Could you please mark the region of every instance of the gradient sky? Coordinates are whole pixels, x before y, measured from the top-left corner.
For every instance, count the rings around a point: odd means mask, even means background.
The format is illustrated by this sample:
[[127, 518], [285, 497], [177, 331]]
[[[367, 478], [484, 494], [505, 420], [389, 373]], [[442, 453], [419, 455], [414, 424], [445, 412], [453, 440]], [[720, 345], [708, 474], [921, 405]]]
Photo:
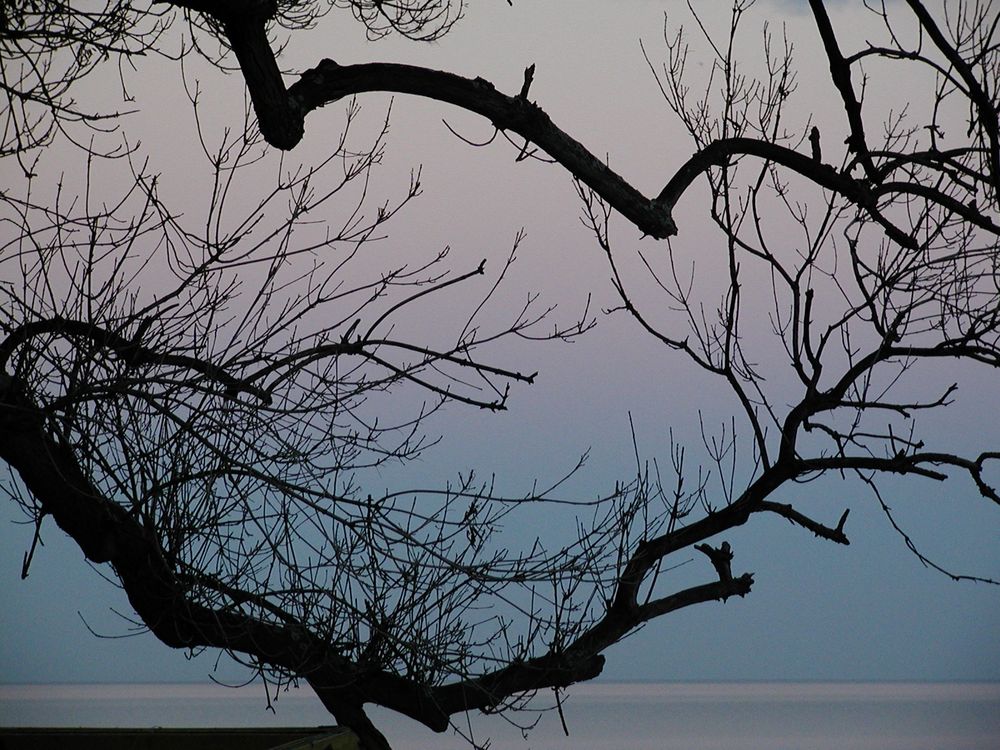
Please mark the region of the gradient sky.
[[[656, 622], [611, 651], [605, 677], [622, 680], [1000, 680], [1000, 588], [950, 581], [919, 563], [857, 484], [829, 481], [806, 487], [831, 519], [850, 506], [850, 548], [825, 543], [777, 518], [758, 518], [727, 536], [737, 553], [734, 569], [755, 571], [756, 585], [747, 599], [697, 606]], [[324, 56], [345, 63], [377, 60], [410, 62], [489, 79], [505, 92], [518, 91], [526, 64], [537, 64], [531, 95], [560, 125], [649, 195], [658, 190], [690, 151], [688, 139], [671, 118], [638, 46], [640, 37], [653, 59], [663, 59], [663, 8], [690, 27], [683, 2], [516, 1], [476, 2], [465, 20], [439, 43], [365, 42], [363, 29], [336, 10], [308, 38], [293, 42], [284, 62], [291, 69], [309, 68]], [[575, 345], [529, 347], [512, 353], [520, 369], [541, 371], [536, 386], [514, 390], [509, 411], [495, 416], [455, 407], [428, 428], [445, 436], [440, 446], [404, 478], [416, 485], [441, 484], [468, 467], [498, 474], [504, 486], [516, 489], [563, 474], [587, 448], [593, 457], [570, 488], [591, 496], [631, 473], [630, 411], [643, 454], [665, 456], [671, 426], [679, 438], [697, 443], [697, 409], [722, 418], [732, 409], [689, 365], [652, 345], [627, 318], [611, 316]], [[441, 118], [474, 141], [491, 135], [486, 123], [436, 103], [396, 97], [385, 167], [376, 188], [399, 190], [411, 168], [422, 164], [425, 194], [394, 229], [386, 253], [429, 253], [450, 244], [457, 267], [487, 257], [499, 264], [519, 227], [528, 231], [522, 255], [507, 284], [513, 300], [535, 289], [569, 320], [593, 292], [595, 310], [613, 301], [604, 257], [578, 221], [579, 209], [569, 177], [557, 166], [514, 162], [516, 150], [502, 143], [475, 150], [449, 134]], [[111, 611], [129, 612], [125, 598], [85, 564], [82, 553], [51, 523], [47, 523], [27, 581], [20, 581], [21, 556], [31, 542], [31, 526], [16, 525], [16, 508], [0, 506], [0, 681], [13, 682], [204, 680], [216, 664], [212, 654], [190, 661], [144, 634], [122, 639], [129, 627]], [[958, 571], [1000, 578], [999, 511], [962, 482], [943, 486], [899, 482], [888, 496], [921, 547]], [[124, 125], [132, 140], [140, 139], [172, 190], [196, 212], [198, 165], [191, 118], [173, 64], [150, 60], [132, 78], [139, 111]], [[825, 72], [817, 35], [797, 2], [761, 2], [745, 23], [745, 50], [750, 59], [759, 54], [760, 26], [786, 24], [800, 63], [800, 88], [787, 111], [804, 124], [812, 114], [835, 145], [846, 131]], [[988, 372], [968, 383], [940, 428], [996, 448], [1000, 427], [983, 406], [997, 403], [997, 379]], [[208, 71], [203, 77], [210, 136], [227, 122], [237, 126], [243, 99], [241, 79]], [[339, 129], [343, 106], [332, 105], [308, 118], [306, 139], [293, 156], [308, 161]], [[700, 243], [697, 191], [680, 203], [680, 242]], [[834, 22], [848, 44], [863, 38], [868, 15], [838, 6]], [[108, 79], [88, 81], [78, 96], [111, 96], [117, 72], [109, 68]], [[372, 94], [361, 101], [370, 117], [381, 118], [389, 97]], [[639, 243], [631, 226], [619, 221], [616, 235], [624, 245]], [[894, 73], [887, 88], [920, 94]], [[690, 65], [704, 66], [704, 46], [694, 42]], [[67, 166], [53, 153], [44, 165], [53, 174]], [[373, 480], [387, 484], [400, 479], [387, 474]], [[702, 3], [713, 12], [724, 3]]]

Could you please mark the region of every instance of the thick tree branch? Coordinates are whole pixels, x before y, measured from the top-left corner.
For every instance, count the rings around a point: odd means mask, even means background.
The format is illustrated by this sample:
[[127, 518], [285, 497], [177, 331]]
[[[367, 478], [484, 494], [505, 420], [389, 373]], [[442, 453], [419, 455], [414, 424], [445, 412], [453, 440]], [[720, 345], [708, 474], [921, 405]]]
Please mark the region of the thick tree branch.
[[915, 239], [888, 220], [879, 209], [877, 196], [866, 181], [856, 179], [808, 156], [776, 143], [743, 137], [717, 139], [693, 155], [675, 174], [657, 197], [658, 202], [672, 208], [695, 179], [710, 167], [726, 165], [734, 158], [745, 155], [758, 157], [782, 166], [795, 172], [822, 187], [843, 196], [864, 210], [885, 229], [887, 235], [895, 242], [904, 247], [916, 249], [917, 245]]
[[849, 509], [845, 510], [835, 528], [823, 525], [806, 516], [795, 509], [792, 505], [779, 503], [771, 501], [762, 501], [759, 505], [761, 510], [775, 513], [785, 518], [794, 524], [802, 527], [812, 532], [818, 537], [827, 539], [848, 546], [850, 542], [843, 530], [849, 513]]
[[940, 471], [928, 468], [927, 464], [936, 465], [942, 462], [928, 458], [926, 454], [908, 454], [901, 452], [894, 456], [883, 457], [873, 456], [826, 456], [800, 459], [799, 464], [803, 473], [848, 470], [917, 475], [938, 481], [947, 480], [947, 475]]
[[153, 365], [163, 367], [176, 367], [195, 371], [224, 387], [227, 393], [234, 395], [239, 392], [250, 393], [267, 405], [272, 401], [267, 392], [231, 375], [221, 367], [193, 356], [163, 353], [142, 345], [142, 326], [134, 338], [130, 339], [119, 333], [105, 329], [92, 323], [57, 317], [29, 322], [23, 324], [9, 334], [0, 344], [0, 370], [3, 370], [16, 348], [37, 336], [52, 334], [65, 337], [86, 339], [113, 352], [121, 360], [131, 367]]
[[851, 78], [850, 66], [841, 52], [837, 38], [822, 0], [809, 0], [823, 45], [827, 55], [832, 81], [840, 93], [848, 120], [851, 133], [848, 140], [849, 149], [856, 154], [868, 178], [874, 180], [877, 174], [867, 145], [861, 110], [861, 105], [855, 93]]
[[292, 623], [274, 624], [230, 608], [215, 609], [197, 603], [187, 596], [188, 586], [171, 568], [157, 539], [121, 506], [105, 497], [88, 479], [69, 447], [61, 445], [45, 431], [43, 416], [27, 398], [16, 379], [0, 373], [0, 457], [14, 469], [40, 505], [77, 544], [92, 563], [111, 563], [133, 608], [154, 635], [166, 645], [177, 648], [211, 647], [242, 653], [305, 677], [319, 691], [338, 692], [338, 719], [353, 728], [351, 719], [364, 701], [374, 701], [441, 731], [448, 727], [447, 716], [437, 709], [423, 686], [388, 672], [365, 669], [332, 651], [304, 627]]
[[12, 377], [4, 376], [0, 398], [0, 456], [15, 469], [40, 504], [77, 543], [93, 563], [112, 563], [136, 612], [160, 640], [171, 647], [216, 647], [243, 653], [303, 675], [338, 720], [358, 732], [371, 748], [381, 748], [376, 731], [360, 707], [370, 701], [407, 715], [439, 732], [447, 728], [449, 715], [458, 711], [495, 707], [507, 697], [543, 687], [563, 687], [598, 676], [604, 665], [601, 652], [646, 620], [683, 607], [749, 592], [753, 579], [748, 575], [695, 587], [624, 612], [613, 610], [563, 652], [552, 652], [473, 679], [430, 689], [394, 674], [367, 669], [331, 652], [304, 628], [293, 623], [272, 624], [229, 608], [213, 609], [194, 603], [185, 594], [183, 576], [174, 575], [158, 543], [120, 506], [104, 497], [87, 479], [70, 450], [56, 443], [44, 430], [43, 418], [23, 395]]
[[679, 609], [696, 604], [712, 601], [725, 601], [732, 596], [746, 596], [751, 590], [754, 581], [752, 573], [746, 573], [739, 576], [690, 588], [669, 596], [655, 600], [641, 606], [636, 615], [642, 622], [646, 622]]
[[728, 547], [725, 543], [720, 551], [704, 545], [698, 546], [712, 550], [708, 554], [719, 573], [720, 581], [689, 588], [636, 606], [626, 611], [612, 605], [601, 620], [570, 643], [565, 649], [523, 662], [513, 664], [489, 675], [434, 690], [434, 695], [440, 707], [449, 714], [472, 709], [491, 709], [508, 696], [542, 688], [566, 687], [575, 682], [592, 679], [602, 672], [605, 659], [601, 652], [618, 642], [645, 622], [685, 607], [716, 600], [724, 601], [732, 596], [744, 596], [750, 592], [754, 577], [748, 573], [734, 578], [729, 571], [730, 552], [725, 564], [725, 575], [716, 562], [716, 557], [727, 555]]
[[[221, 22], [240, 63], [265, 140], [280, 149], [292, 149], [303, 137], [305, 117], [315, 109], [355, 94], [378, 91], [417, 95], [445, 102], [485, 117], [500, 130], [514, 132], [539, 147], [635, 225], [644, 234], [661, 240], [678, 233], [671, 213], [677, 201], [694, 179], [709, 167], [726, 163], [731, 158], [745, 153], [772, 160], [840, 194], [866, 210], [895, 243], [911, 248], [917, 246], [913, 238], [890, 222], [877, 208], [877, 197], [864, 184], [816, 160], [770, 142], [743, 138], [715, 141], [689, 160], [656, 198], [650, 200], [559, 127], [526, 95], [534, 73], [533, 66], [526, 71], [521, 93], [508, 97], [483, 78], [470, 79], [445, 72], [403, 64], [376, 63], [342, 66], [329, 59], [322, 60], [286, 90], [265, 33], [265, 23], [274, 13], [266, 0], [257, 3], [256, 13], [234, 13], [227, 2], [208, 0], [182, 0], [174, 4], [207, 14]], [[822, 1], [811, 0], [834, 80], [843, 97], [852, 132], [852, 148], [857, 152], [870, 181], [877, 179], [861, 121], [861, 110], [850, 81], [850, 67], [841, 53]]]
[[[840, 378], [833, 386], [824, 391], [812, 391], [788, 412], [781, 429], [781, 454], [779, 459], [793, 464], [797, 460], [794, 454], [798, 430], [815, 414], [849, 406], [857, 407], [859, 403], [846, 400], [846, 395], [854, 383], [880, 363], [895, 359], [904, 360], [914, 358], [946, 358], [963, 359], [980, 362], [993, 367], [1000, 367], [1000, 354], [992, 347], [961, 340], [947, 340], [933, 346], [893, 346], [888, 342], [858, 359]], [[942, 406], [954, 387], [950, 387], [939, 401]], [[886, 471], [899, 471], [899, 468], [887, 467]], [[871, 459], [879, 462], [883, 459]], [[864, 404], [867, 409], [871, 404]]]
[[988, 143], [990, 176], [995, 198], [1000, 202], [1000, 117], [994, 103], [976, 76], [972, 68], [950, 41], [946, 39], [940, 28], [928, 12], [920, 0], [907, 0], [908, 5], [917, 17], [922, 27], [961, 78], [967, 89], [967, 94], [972, 101], [976, 117]]
[[276, 147], [284, 150], [291, 148], [302, 140], [304, 132], [304, 119], [291, 110], [291, 103], [273, 52], [267, 38], [265, 23], [270, 14], [254, 14], [241, 11], [224, 18], [224, 29], [244, 75], [261, 131], [267, 141]]
[[[187, 595], [189, 584], [170, 567], [157, 539], [121, 506], [105, 497], [85, 475], [71, 449], [58, 443], [45, 429], [43, 416], [27, 398], [16, 378], [0, 376], [0, 457], [14, 469], [45, 512], [76, 541], [91, 562], [112, 564], [137, 615], [165, 645], [180, 648], [213, 647], [245, 654], [304, 677], [339, 721], [355, 730], [370, 749], [388, 747], [361, 709], [364, 702], [374, 702], [421, 722], [437, 732], [447, 729], [449, 715], [458, 711], [494, 707], [509, 696], [544, 687], [563, 687], [598, 676], [605, 659], [598, 652], [621, 637], [602, 644], [588, 637], [584, 645], [565, 653], [551, 653], [469, 680], [433, 689], [386, 671], [368, 669], [333, 652], [304, 627], [293, 622], [271, 623], [230, 608], [215, 609], [195, 603]], [[676, 595], [646, 609], [640, 619], [618, 624], [622, 635], [656, 613], [741, 592], [750, 582], [742, 581], [713, 584]], [[228, 598], [248, 598], [230, 588]]]
[[988, 231], [996, 235], [1000, 235], [1000, 226], [993, 221], [973, 205], [967, 205], [935, 188], [915, 182], [900, 182], [894, 181], [880, 184], [873, 192], [880, 197], [896, 194], [919, 196], [957, 215], [964, 221]]
[[351, 95], [376, 91], [411, 94], [435, 99], [483, 116], [501, 130], [514, 132], [538, 146], [620, 212], [645, 234], [662, 239], [676, 234], [676, 227], [670, 215], [670, 206], [646, 198], [581, 144], [555, 125], [541, 108], [520, 95], [508, 96], [500, 92], [489, 82], [481, 78], [470, 79], [444, 72], [403, 64], [376, 63], [342, 66], [326, 58], [314, 68], [304, 73], [288, 92], [294, 108], [302, 117], [317, 108]]

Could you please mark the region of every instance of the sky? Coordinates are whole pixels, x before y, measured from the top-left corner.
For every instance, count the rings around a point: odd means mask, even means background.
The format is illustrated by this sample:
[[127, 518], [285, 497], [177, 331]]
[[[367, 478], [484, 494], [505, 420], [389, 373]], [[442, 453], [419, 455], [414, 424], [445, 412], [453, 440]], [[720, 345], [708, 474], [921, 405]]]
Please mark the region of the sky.
[[[604, 678], [614, 680], [1000, 680], [1000, 588], [954, 581], [919, 564], [867, 494], [854, 484], [829, 481], [801, 488], [829, 519], [850, 506], [849, 548], [823, 542], [777, 518], [759, 518], [725, 536], [737, 552], [737, 569], [754, 571], [756, 584], [747, 598], [692, 607], [655, 622], [610, 651]], [[370, 44], [359, 26], [335, 9], [316, 31], [292, 42], [283, 63], [301, 71], [326, 56], [343, 63], [377, 60], [408, 62], [489, 79], [503, 91], [517, 91], [527, 64], [537, 65], [531, 95], [561, 126], [648, 194], [656, 193], [691, 150], [689, 139], [673, 120], [639, 47], [640, 38], [652, 60], [664, 59], [663, 12], [691, 27], [682, 2], [609, 3], [589, 0], [507, 3], [497, 0], [475, 4], [447, 38], [426, 46], [392, 39]], [[625, 316], [600, 316], [595, 331], [571, 345], [535, 345], [511, 354], [521, 366], [540, 371], [536, 385], [513, 390], [509, 411], [495, 415], [453, 407], [430, 427], [443, 441], [405, 477], [416, 484], [443, 483], [470, 466], [515, 488], [561, 475], [588, 449], [592, 457], [570, 487], [591, 496], [629, 475], [633, 466], [630, 413], [643, 455], [666, 456], [670, 434], [697, 444], [699, 412], [722, 420], [737, 407], [678, 356], [655, 346]], [[386, 253], [431, 253], [449, 244], [456, 266], [485, 257], [499, 264], [519, 228], [527, 232], [523, 252], [507, 283], [514, 297], [535, 290], [569, 319], [593, 296], [592, 310], [614, 304], [605, 258], [579, 221], [580, 210], [570, 179], [556, 165], [515, 161], [516, 149], [500, 142], [478, 150], [459, 141], [442, 122], [475, 141], [490, 136], [488, 125], [438, 103], [395, 97], [384, 169], [377, 189], [398, 190], [412, 168], [421, 165], [426, 194], [395, 229]], [[26, 580], [20, 580], [21, 560], [32, 536], [12, 506], [0, 509], [0, 680], [12, 682], [204, 681], [217, 665], [211, 653], [191, 661], [144, 634], [133, 635], [115, 611], [129, 613], [125, 597], [86, 564], [80, 551], [50, 523]], [[890, 500], [922, 547], [960, 572], [1000, 578], [999, 511], [961, 482], [945, 488], [898, 481]], [[173, 63], [150, 60], [132, 75], [137, 110], [125, 126], [164, 173], [164, 184], [197, 209], [197, 152], [191, 119]], [[745, 22], [746, 55], [759, 60], [760, 27], [785, 25], [796, 46], [801, 86], [788, 110], [802, 124], [813, 115], [834, 144], [845, 130], [809, 18], [794, 2], [760, 2]], [[975, 375], [939, 428], [986, 447], [996, 445], [1000, 427], [981, 406], [997, 402], [997, 379]], [[240, 78], [205, 72], [206, 132], [216, 135], [243, 103]], [[697, 189], [678, 206], [679, 242], [698, 249], [706, 278], [725, 270], [710, 250]], [[338, 130], [341, 105], [310, 114], [296, 158], [309, 161]], [[856, 8], [837, 7], [833, 23], [857, 43], [869, 20]], [[621, 220], [614, 229], [623, 246], [652, 247]], [[390, 97], [372, 94], [360, 102], [374, 119], [381, 118]], [[82, 94], [111, 97], [107, 79], [87, 81]], [[707, 61], [704, 45], [693, 44], [690, 63], [695, 76]], [[719, 29], [718, 3], [705, 4], [709, 26]], [[889, 91], [916, 91], [894, 73]], [[48, 168], [55, 174], [63, 160], [51, 155]], [[372, 481], [390, 483], [400, 478], [387, 474]]]

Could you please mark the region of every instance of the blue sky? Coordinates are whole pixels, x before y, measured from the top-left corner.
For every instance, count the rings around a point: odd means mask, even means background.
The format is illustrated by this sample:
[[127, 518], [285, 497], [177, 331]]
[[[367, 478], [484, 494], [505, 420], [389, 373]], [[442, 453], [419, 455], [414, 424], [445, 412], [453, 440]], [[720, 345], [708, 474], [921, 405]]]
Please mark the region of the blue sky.
[[[606, 678], [668, 680], [804, 680], [1000, 680], [1000, 588], [951, 581], [918, 563], [860, 486], [830, 481], [800, 488], [827, 519], [850, 507], [850, 547], [831, 546], [778, 518], [761, 518], [725, 537], [735, 546], [738, 570], [753, 570], [757, 582], [749, 598], [691, 608], [654, 623], [610, 652]], [[333, 13], [323, 32], [291, 47], [286, 64], [300, 70], [327, 56], [344, 63], [374, 59], [404, 61], [491, 79], [502, 91], [518, 90], [525, 65], [537, 64], [531, 96], [561, 125], [649, 194], [657, 191], [690, 151], [689, 140], [673, 122], [639, 49], [640, 37], [653, 57], [662, 54], [662, 3], [516, 2], [514, 9], [499, 0], [471, 7], [467, 19], [442, 41], [425, 47], [391, 40], [369, 45], [359, 27]], [[496, 474], [513, 489], [560, 475], [588, 448], [592, 458], [570, 488], [592, 496], [632, 470], [630, 412], [644, 455], [666, 455], [670, 427], [679, 438], [698, 443], [698, 411], [722, 420], [735, 409], [691, 366], [642, 337], [630, 321], [611, 315], [588, 336], [573, 345], [527, 347], [512, 354], [523, 368], [541, 371], [536, 386], [514, 390], [509, 411], [495, 416], [455, 407], [428, 428], [443, 435], [441, 446], [403, 476], [381, 475], [370, 482], [442, 483], [468, 467]], [[448, 244], [458, 264], [492, 257], [498, 264], [518, 229], [527, 229], [524, 251], [508, 283], [513, 298], [535, 289], [569, 319], [593, 293], [595, 310], [613, 303], [605, 260], [581, 224], [572, 184], [556, 166], [515, 162], [511, 147], [469, 148], [449, 133], [441, 119], [474, 140], [490, 135], [487, 125], [436, 103], [396, 98], [381, 189], [396, 189], [412, 167], [422, 164], [425, 194], [395, 230], [391, 252], [432, 252]], [[21, 556], [31, 541], [31, 526], [15, 525], [16, 509], [0, 507], [0, 642], [0, 679], [11, 682], [203, 680], [216, 666], [213, 654], [190, 661], [144, 634], [120, 639], [130, 629], [112, 610], [129, 613], [124, 597], [85, 564], [82, 554], [50, 523], [26, 581], [19, 580]], [[959, 571], [1000, 577], [999, 512], [962, 482], [943, 486], [898, 482], [890, 499], [920, 544]], [[197, 212], [197, 195], [182, 192], [185, 180], [197, 171], [192, 127], [173, 66], [152, 60], [135, 75], [139, 111], [127, 126], [160, 163], [165, 183]], [[800, 53], [800, 90], [788, 111], [802, 122], [814, 114], [833, 144], [844, 127], [806, 14], [783, 15], [784, 4], [761, 3], [747, 22], [746, 55], [758, 55], [760, 23], [785, 21]], [[998, 425], [981, 405], [998, 403], [996, 376], [974, 373], [940, 429], [988, 448], [998, 444]], [[241, 81], [209, 72], [201, 85], [213, 93], [208, 128], [217, 131], [242, 104]], [[293, 156], [305, 160], [321, 151], [342, 110], [335, 105], [309, 116], [306, 139]], [[702, 243], [696, 192], [683, 201], [679, 242]], [[866, 16], [844, 10], [833, 21], [857, 41]], [[372, 95], [361, 102], [374, 119], [381, 117], [389, 97]], [[623, 245], [639, 241], [622, 221], [615, 228]], [[682, 3], [667, 3], [671, 19], [686, 14]], [[690, 64], [699, 66], [704, 48], [694, 44]], [[891, 89], [906, 90], [905, 82], [893, 77]]]

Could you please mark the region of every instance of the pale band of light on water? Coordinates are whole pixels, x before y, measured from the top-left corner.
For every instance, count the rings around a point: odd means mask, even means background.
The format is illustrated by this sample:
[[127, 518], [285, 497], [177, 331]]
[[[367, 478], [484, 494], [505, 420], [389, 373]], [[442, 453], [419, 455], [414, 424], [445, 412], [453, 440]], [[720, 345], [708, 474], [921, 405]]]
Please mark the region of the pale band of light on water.
[[[611, 747], [638, 750], [938, 750], [995, 750], [1000, 747], [1000, 683], [602, 683], [577, 686], [562, 703], [570, 735], [567, 739], [555, 711], [518, 717], [527, 723], [538, 717], [538, 726], [523, 740], [520, 731], [497, 717], [472, 717], [477, 740], [492, 738], [491, 750], [603, 750]], [[0, 685], [0, 726], [313, 726], [333, 723], [307, 688], [280, 693], [269, 713], [261, 686], [230, 689], [209, 684], [185, 685]], [[373, 709], [372, 716], [398, 750], [445, 750], [471, 747], [456, 734], [439, 735], [392, 713]]]

